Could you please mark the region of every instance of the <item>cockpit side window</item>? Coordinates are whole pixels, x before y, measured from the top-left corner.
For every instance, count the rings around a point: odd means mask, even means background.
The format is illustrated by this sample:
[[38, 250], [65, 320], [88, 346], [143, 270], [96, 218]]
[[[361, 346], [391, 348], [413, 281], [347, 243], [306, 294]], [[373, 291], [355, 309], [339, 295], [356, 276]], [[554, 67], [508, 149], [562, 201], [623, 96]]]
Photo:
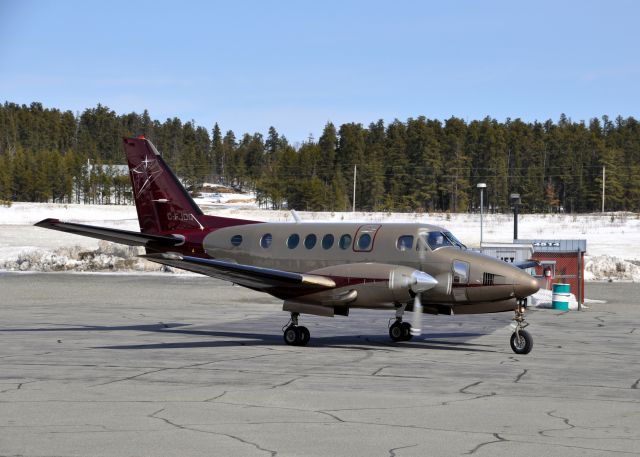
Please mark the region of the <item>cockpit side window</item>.
[[[433, 251], [442, 247], [455, 247], [466, 250], [466, 246], [457, 239], [451, 232], [445, 231], [434, 231], [426, 233], [420, 235], [423, 242], [427, 244]], [[419, 249], [420, 244], [419, 242], [418, 247]]]

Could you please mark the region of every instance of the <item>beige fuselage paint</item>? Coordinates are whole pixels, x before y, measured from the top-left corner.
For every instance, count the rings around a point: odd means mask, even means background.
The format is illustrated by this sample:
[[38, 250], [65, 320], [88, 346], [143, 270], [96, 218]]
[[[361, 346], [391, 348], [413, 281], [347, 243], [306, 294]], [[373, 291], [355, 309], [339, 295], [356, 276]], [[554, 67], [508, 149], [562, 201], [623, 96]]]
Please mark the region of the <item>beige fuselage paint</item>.
[[[266, 223], [237, 226], [216, 230], [205, 237], [203, 244], [206, 253], [214, 258], [234, 261], [238, 263], [301, 273], [308, 273], [351, 279], [334, 290], [310, 294], [297, 300], [311, 305], [340, 307], [389, 308], [401, 303], [411, 303], [411, 296], [405, 287], [402, 291], [392, 290], [392, 276], [403, 273], [397, 268], [406, 267], [406, 271], [417, 270], [430, 274], [439, 284], [421, 295], [426, 312], [438, 312], [436, 308], [428, 305], [446, 305], [456, 313], [475, 313], [509, 311], [515, 308], [514, 278], [527, 274], [519, 269], [498, 259], [455, 247], [444, 247], [434, 250], [419, 241], [421, 234], [433, 231], [446, 231], [440, 227], [428, 224], [406, 223], [329, 223], [304, 222], [300, 223]], [[399, 237], [414, 237], [410, 247], [399, 245]], [[341, 237], [347, 235], [352, 239], [348, 246], [340, 246]], [[322, 242], [326, 234], [333, 237], [332, 246]], [[354, 291], [357, 298], [348, 302], [348, 294]], [[454, 265], [467, 271], [461, 275], [455, 270]], [[306, 242], [309, 235], [315, 236], [315, 243]], [[292, 247], [297, 234], [297, 246]], [[360, 242], [360, 236], [366, 237]]]

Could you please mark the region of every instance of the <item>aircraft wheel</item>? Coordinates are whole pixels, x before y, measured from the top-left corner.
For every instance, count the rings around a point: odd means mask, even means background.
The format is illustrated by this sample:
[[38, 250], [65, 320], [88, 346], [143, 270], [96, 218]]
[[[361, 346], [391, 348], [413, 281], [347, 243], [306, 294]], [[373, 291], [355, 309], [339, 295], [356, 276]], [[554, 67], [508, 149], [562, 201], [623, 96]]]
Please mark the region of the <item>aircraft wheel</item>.
[[300, 335], [298, 328], [296, 326], [290, 325], [292, 326], [287, 327], [284, 331], [283, 337], [286, 344], [289, 345], [297, 345], [300, 339], [299, 335]]
[[402, 330], [403, 334], [403, 339], [404, 341], [408, 341], [412, 339], [413, 335], [411, 333], [411, 324], [407, 322], [403, 322], [401, 325]]
[[390, 337], [394, 342], [403, 341], [404, 339], [404, 331], [402, 327], [402, 322], [395, 321], [389, 328], [389, 333]]
[[304, 346], [309, 342], [310, 338], [310, 334], [309, 330], [305, 327], [304, 326], [300, 326], [296, 329], [298, 330], [299, 341], [296, 343], [301, 346]]
[[528, 354], [532, 350], [533, 344], [533, 339], [531, 335], [525, 330], [521, 330], [518, 332], [514, 332], [511, 337], [510, 342], [511, 347], [514, 353], [519, 354]]

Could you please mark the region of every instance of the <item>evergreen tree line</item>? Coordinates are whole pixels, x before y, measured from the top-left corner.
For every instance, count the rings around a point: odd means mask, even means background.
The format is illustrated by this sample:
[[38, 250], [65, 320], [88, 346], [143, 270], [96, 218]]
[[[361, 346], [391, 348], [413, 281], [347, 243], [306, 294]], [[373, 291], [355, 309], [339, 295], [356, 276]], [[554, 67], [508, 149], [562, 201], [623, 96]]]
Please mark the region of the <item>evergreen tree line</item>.
[[101, 104], [80, 114], [45, 108], [38, 102], [27, 106], [6, 102], [0, 106], [0, 201], [131, 203], [128, 175], [122, 175], [113, 164], [124, 164], [121, 137], [143, 135], [150, 139], [186, 185], [195, 189], [203, 182], [221, 183], [255, 191], [262, 207], [340, 211], [351, 210], [355, 166], [356, 170], [356, 210], [391, 211], [477, 211], [479, 206], [478, 182], [486, 182], [485, 207], [490, 211], [510, 211], [509, 194], [520, 193], [524, 212], [568, 211], [588, 212], [601, 210], [602, 170], [606, 167], [606, 210], [640, 211], [640, 124], [633, 118], [594, 118], [587, 122], [574, 122], [562, 115], [558, 122], [524, 122], [519, 119], [502, 122], [489, 118], [467, 122], [455, 117], [442, 121], [420, 117], [386, 124], [382, 120], [369, 124], [347, 123], [337, 127], [329, 121], [318, 140], [311, 138], [294, 146], [271, 126], [266, 135], [245, 133], [239, 138], [230, 130], [223, 134], [217, 123], [211, 130], [176, 118], [164, 121], [152, 120], [148, 112], [119, 115]]

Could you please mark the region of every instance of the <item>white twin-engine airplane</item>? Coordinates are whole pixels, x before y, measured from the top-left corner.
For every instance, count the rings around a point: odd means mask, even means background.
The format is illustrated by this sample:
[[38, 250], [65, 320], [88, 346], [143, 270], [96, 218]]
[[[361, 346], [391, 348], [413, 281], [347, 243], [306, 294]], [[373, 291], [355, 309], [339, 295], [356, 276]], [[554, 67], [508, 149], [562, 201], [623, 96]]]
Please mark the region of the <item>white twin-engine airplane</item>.
[[[284, 331], [284, 341], [291, 345], [306, 345], [310, 338], [309, 329], [298, 324], [301, 313], [323, 316], [348, 315], [351, 309], [380, 309], [395, 313], [395, 321], [388, 327], [392, 341], [404, 341], [421, 334], [421, 314], [470, 314], [515, 311], [515, 329], [510, 341], [513, 351], [519, 354], [530, 353], [533, 343], [532, 336], [524, 328], [528, 325], [524, 319], [527, 298], [539, 288], [536, 280], [520, 268], [491, 257], [470, 251], [448, 230], [433, 225], [414, 223], [271, 223], [205, 215], [192, 199], [150, 141], [140, 137], [123, 139], [129, 167], [140, 228], [137, 232], [45, 219], [35, 225], [128, 245], [145, 247], [147, 260], [225, 280], [284, 300], [283, 310], [290, 313], [290, 323]], [[403, 321], [405, 310], [413, 313], [412, 324]]]

